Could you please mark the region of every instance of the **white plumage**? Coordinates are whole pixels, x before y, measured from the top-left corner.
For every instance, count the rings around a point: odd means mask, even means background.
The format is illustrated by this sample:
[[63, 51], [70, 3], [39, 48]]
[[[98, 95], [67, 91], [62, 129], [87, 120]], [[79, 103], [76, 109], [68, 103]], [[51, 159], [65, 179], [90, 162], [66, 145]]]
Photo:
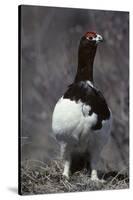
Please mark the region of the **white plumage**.
[[94, 112], [91, 116], [88, 116], [88, 113], [91, 108], [89, 107], [91, 106], [87, 106], [80, 102], [76, 103], [75, 102], [68, 99], [65, 99], [61, 98], [57, 103], [54, 110], [53, 115], [53, 121], [52, 126], [55, 134], [62, 135], [67, 135], [68, 137], [72, 137], [78, 140], [80, 134], [80, 138], [83, 135], [87, 134], [92, 125], [95, 125], [97, 120], [97, 116]]

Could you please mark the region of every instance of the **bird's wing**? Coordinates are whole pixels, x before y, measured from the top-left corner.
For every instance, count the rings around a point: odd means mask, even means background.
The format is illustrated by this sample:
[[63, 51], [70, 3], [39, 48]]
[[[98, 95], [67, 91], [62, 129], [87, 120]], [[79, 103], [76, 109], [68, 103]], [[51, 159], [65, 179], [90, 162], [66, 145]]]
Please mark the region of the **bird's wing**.
[[82, 82], [73, 83], [75, 84], [70, 85], [68, 89], [64, 95], [64, 98], [69, 99], [73, 101], [80, 102], [81, 102], [86, 106], [83, 106], [83, 114], [86, 115], [87, 115], [87, 111], [89, 116], [90, 114], [90, 117], [93, 113], [97, 114], [97, 118], [98, 118], [97, 122], [95, 126], [93, 126], [93, 130], [101, 129], [102, 125], [102, 121], [110, 118], [110, 111], [108, 107], [104, 97], [100, 91], [96, 88], [91, 86], [85, 82], [81, 81]]

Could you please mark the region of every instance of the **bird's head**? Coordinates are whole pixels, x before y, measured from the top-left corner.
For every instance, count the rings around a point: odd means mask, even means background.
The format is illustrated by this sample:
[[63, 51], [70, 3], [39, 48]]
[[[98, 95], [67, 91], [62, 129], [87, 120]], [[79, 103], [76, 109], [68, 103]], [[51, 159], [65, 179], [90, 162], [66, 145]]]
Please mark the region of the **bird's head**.
[[95, 32], [86, 32], [81, 39], [80, 43], [84, 46], [86, 47], [89, 46], [93, 46], [94, 45], [95, 46], [99, 43], [103, 41], [103, 40], [102, 36], [98, 34]]

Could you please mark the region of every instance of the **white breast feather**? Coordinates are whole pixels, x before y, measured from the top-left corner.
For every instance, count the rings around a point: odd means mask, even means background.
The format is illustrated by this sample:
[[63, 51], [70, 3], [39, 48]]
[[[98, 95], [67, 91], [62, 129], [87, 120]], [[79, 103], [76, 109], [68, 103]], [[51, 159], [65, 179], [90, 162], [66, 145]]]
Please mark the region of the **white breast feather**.
[[68, 99], [65, 99], [61, 98], [57, 103], [54, 110], [53, 114], [52, 125], [53, 130], [55, 134], [66, 134], [71, 135], [78, 138], [79, 134], [86, 134], [92, 126], [96, 124], [97, 120], [97, 116], [94, 112], [90, 117], [88, 114], [92, 107], [84, 105], [83, 103], [79, 102], [72, 101]]

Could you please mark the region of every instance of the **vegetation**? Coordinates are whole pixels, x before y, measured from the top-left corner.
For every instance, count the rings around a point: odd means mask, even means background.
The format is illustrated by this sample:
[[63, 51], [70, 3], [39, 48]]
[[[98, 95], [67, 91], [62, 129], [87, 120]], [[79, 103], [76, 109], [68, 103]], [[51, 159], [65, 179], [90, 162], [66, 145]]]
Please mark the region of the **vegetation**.
[[70, 180], [65, 179], [62, 175], [62, 164], [60, 161], [56, 160], [52, 161], [48, 164], [38, 161], [27, 161], [22, 164], [21, 179], [21, 194], [26, 194], [24, 195], [31, 194], [53, 193], [75, 192], [82, 191], [106, 190], [119, 189], [124, 189], [129, 188], [129, 180], [128, 175], [125, 171], [117, 172], [101, 173], [99, 177], [105, 179], [105, 183], [99, 182], [94, 182], [90, 180], [90, 176], [89, 172], [85, 169], [81, 171], [76, 172], [71, 176]]

